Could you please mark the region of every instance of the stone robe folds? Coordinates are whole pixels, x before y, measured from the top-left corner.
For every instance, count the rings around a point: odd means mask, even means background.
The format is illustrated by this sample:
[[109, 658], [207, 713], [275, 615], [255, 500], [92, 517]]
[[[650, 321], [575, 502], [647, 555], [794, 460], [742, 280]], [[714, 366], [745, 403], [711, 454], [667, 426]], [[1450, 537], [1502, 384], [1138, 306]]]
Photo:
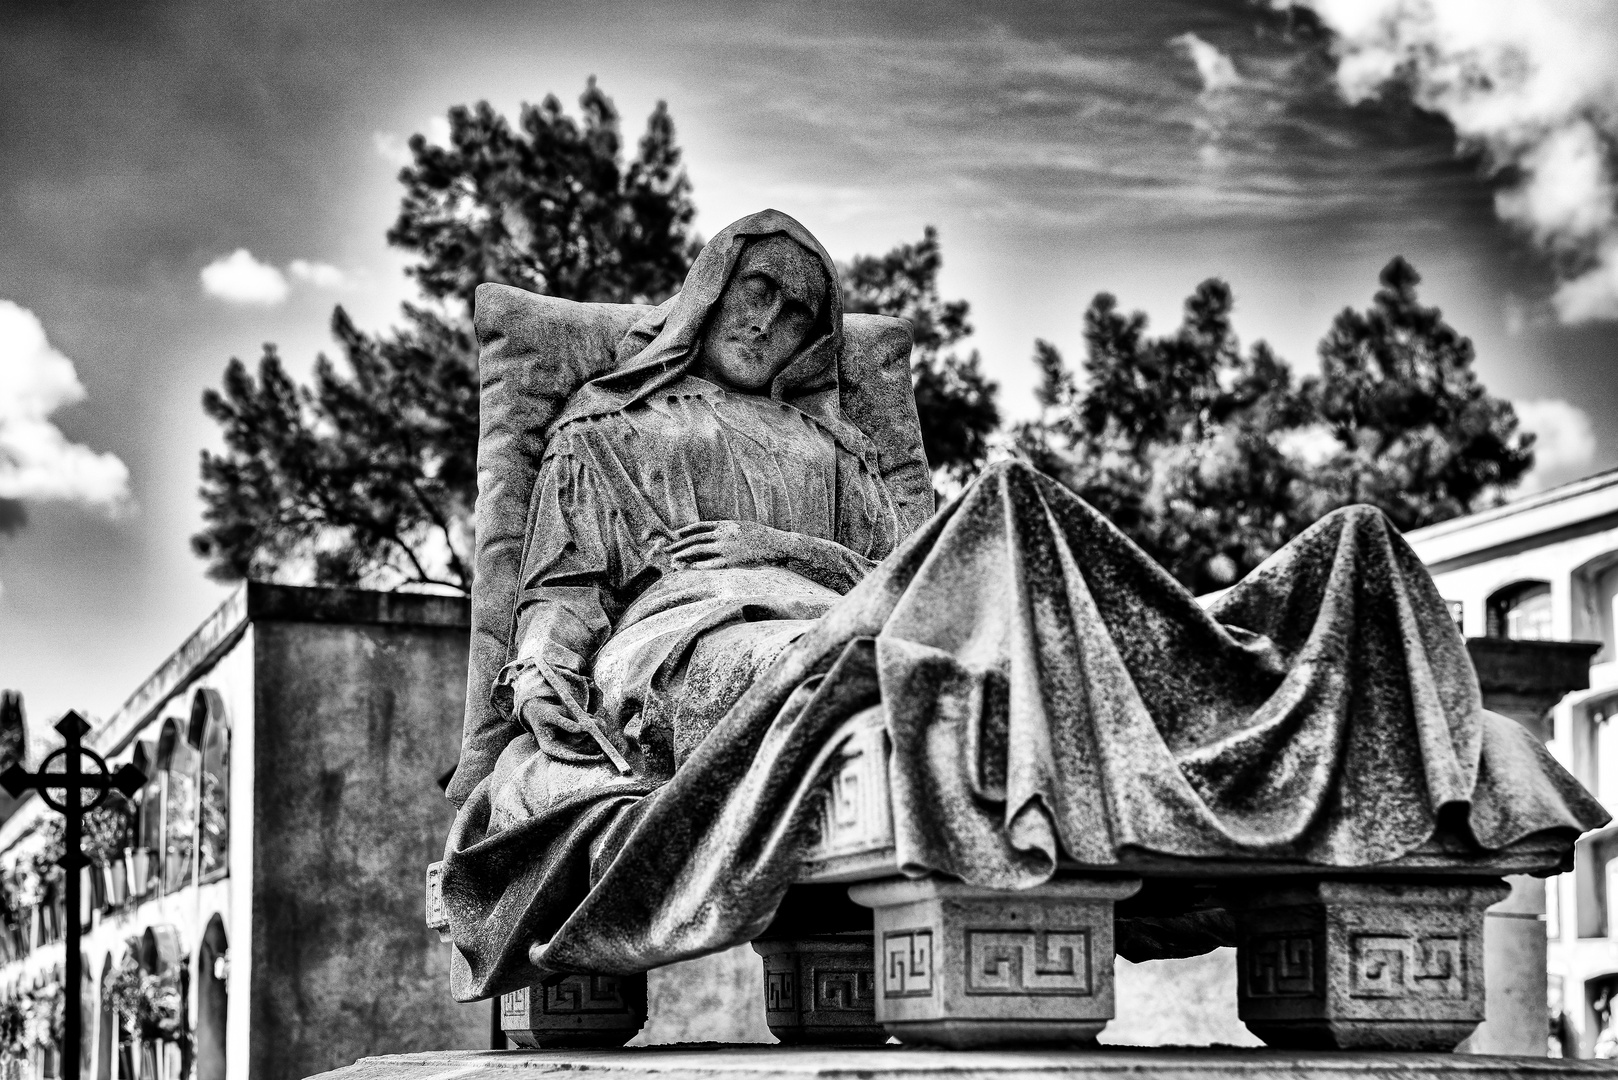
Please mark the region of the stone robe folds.
[[[1421, 563], [1378, 511], [1357, 508], [1328, 515], [1206, 610], [1087, 504], [1022, 465], [993, 467], [763, 667], [723, 713], [666, 785], [616, 777], [551, 798], [541, 815], [491, 831], [474, 801], [462, 811], [446, 858], [444, 890], [458, 952], [454, 990], [465, 1001], [536, 981], [549, 971], [635, 972], [746, 941], [763, 930], [792, 880], [812, 828], [812, 796], [824, 780], [846, 719], [873, 704], [882, 707], [893, 744], [891, 775], [899, 863], [906, 873], [939, 872], [982, 886], [1019, 889], [1049, 879], [1060, 857], [1105, 867], [1137, 853], [1359, 867], [1396, 858], [1430, 839], [1443, 819], [1486, 850], [1544, 834], [1570, 839], [1609, 817], [1519, 724], [1483, 710], [1465, 647]], [[533, 941], [549, 941], [540, 969], [526, 955]]]
[[[890, 774], [899, 869], [1012, 890], [1049, 880], [1061, 860], [1108, 868], [1143, 854], [1352, 867], [1394, 860], [1442, 833], [1490, 851], [1540, 835], [1568, 842], [1608, 816], [1521, 726], [1483, 710], [1466, 648], [1423, 566], [1380, 512], [1357, 507], [1324, 518], [1206, 609], [1085, 502], [1020, 463], [996, 466], [909, 536], [868, 442], [838, 408], [841, 306], [833, 287], [817, 332], [762, 397], [732, 393], [689, 374], [698, 337], [748, 238], [785, 232], [836, 269], [802, 225], [769, 210], [721, 231], [699, 257], [681, 294], [625, 337], [618, 371], [585, 385], [552, 432], [535, 491], [512, 653], [493, 690], [505, 726], [471, 731], [452, 792], [462, 802], [447, 844], [441, 885], [454, 943], [453, 993], [472, 1001], [571, 971], [633, 973], [753, 939], [770, 923], [812, 838], [814, 803], [853, 716], [879, 707], [892, 744]], [[661, 549], [676, 529], [703, 518], [752, 521], [841, 543], [849, 568], [869, 572], [845, 597], [780, 568], [674, 572]]]

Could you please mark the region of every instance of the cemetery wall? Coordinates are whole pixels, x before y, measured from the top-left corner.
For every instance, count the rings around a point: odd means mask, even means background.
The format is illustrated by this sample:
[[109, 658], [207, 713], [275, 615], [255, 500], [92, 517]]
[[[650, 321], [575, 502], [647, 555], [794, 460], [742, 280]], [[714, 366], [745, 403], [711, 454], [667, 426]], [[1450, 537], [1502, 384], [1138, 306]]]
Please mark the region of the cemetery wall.
[[448, 951], [422, 923], [422, 883], [426, 864], [440, 856], [453, 813], [438, 784], [458, 758], [468, 644], [466, 604], [459, 599], [328, 590], [277, 593], [255, 620], [252, 951], [255, 982], [251, 1014], [251, 1075], [257, 1080], [292, 1080], [362, 1056], [450, 1047], [485, 1048], [490, 1044], [490, 1005], [455, 1005], [448, 997]]

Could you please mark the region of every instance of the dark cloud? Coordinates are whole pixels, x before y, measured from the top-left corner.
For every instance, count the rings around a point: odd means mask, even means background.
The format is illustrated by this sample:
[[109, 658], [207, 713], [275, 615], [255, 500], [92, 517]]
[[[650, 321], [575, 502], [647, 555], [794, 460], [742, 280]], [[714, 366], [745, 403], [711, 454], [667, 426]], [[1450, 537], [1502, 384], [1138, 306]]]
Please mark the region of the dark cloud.
[[[1412, 255], [1479, 348], [1492, 387], [1510, 395], [1566, 395], [1600, 417], [1602, 439], [1613, 442], [1618, 382], [1604, 377], [1614, 333], [1530, 324], [1513, 338], [1497, 327], [1504, 296], [1540, 304], [1553, 283], [1544, 265], [1494, 220], [1491, 190], [1444, 120], [1395, 99], [1348, 106], [1333, 89], [1329, 40], [1303, 15], [1279, 16], [1248, 0], [835, 2], [516, 3], [334, 0], [9, 0], [0, 20], [0, 294], [35, 311], [90, 391], [62, 424], [130, 464], [141, 514], [109, 522], [46, 506], [0, 548], [0, 637], [24, 647], [0, 658], [0, 684], [25, 684], [47, 711], [75, 703], [106, 712], [190, 629], [219, 595], [185, 550], [196, 521], [196, 454], [215, 434], [196, 404], [228, 359], [276, 339], [294, 367], [322, 347], [332, 298], [296, 286], [284, 306], [244, 311], [204, 297], [196, 277], [203, 265], [242, 246], [278, 268], [299, 257], [355, 269], [372, 284], [342, 297], [373, 324], [387, 319], [404, 287], [381, 239], [399, 194], [372, 136], [404, 137], [453, 104], [488, 98], [505, 110], [554, 92], [571, 106], [591, 71], [621, 101], [632, 133], [655, 98], [668, 97], [686, 148], [705, 229], [770, 202], [802, 213], [842, 257], [914, 237], [927, 221], [943, 228], [947, 285], [973, 302], [979, 343], [1013, 413], [1025, 407], [1027, 352], [1036, 333], [1077, 351], [1079, 312], [1098, 288], [1168, 315], [1204, 274], [1232, 276], [1245, 333], [1288, 336], [1289, 358], [1302, 363], [1335, 307], [1369, 300], [1378, 266], [1396, 252]], [[1184, 49], [1169, 42], [1192, 33], [1230, 59], [1240, 81], [1211, 93]], [[90, 676], [74, 658], [75, 641], [105, 642]]]
[[0, 536], [16, 533], [27, 524], [28, 518], [24, 503], [20, 500], [0, 498]]

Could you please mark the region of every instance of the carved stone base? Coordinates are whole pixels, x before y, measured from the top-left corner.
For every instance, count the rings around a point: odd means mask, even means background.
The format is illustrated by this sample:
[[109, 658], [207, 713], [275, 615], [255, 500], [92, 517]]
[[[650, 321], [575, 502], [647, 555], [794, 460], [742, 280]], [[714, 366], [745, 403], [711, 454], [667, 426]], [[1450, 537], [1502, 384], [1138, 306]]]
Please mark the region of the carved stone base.
[[621, 1046], [641, 1030], [647, 1019], [647, 975], [568, 975], [551, 984], [536, 985], [501, 996], [501, 1029], [513, 1043], [525, 1048], [580, 1048]]
[[1233, 908], [1238, 928], [1238, 1014], [1248, 1028], [1270, 1046], [1303, 1049], [1451, 1050], [1471, 1033], [1485, 1016], [1482, 944], [1484, 909], [1508, 894], [1504, 883], [1475, 880], [1446, 883], [1380, 884], [1338, 881], [1290, 884], [1272, 881], [1254, 884]]
[[755, 941], [752, 946], [764, 960], [767, 1025], [781, 1043], [791, 1045], [881, 1045], [889, 1034], [875, 1019], [875, 977], [873, 940], [870, 934], [822, 935], [794, 940]]
[[1113, 971], [1113, 905], [1140, 888], [1137, 879], [1064, 879], [1022, 892], [996, 891], [936, 880], [875, 882], [851, 887], [850, 896], [873, 909], [878, 963], [876, 1019], [903, 1042], [938, 1044], [958, 1048], [1011, 1044], [1066, 1044], [1091, 1042], [1114, 1014]]

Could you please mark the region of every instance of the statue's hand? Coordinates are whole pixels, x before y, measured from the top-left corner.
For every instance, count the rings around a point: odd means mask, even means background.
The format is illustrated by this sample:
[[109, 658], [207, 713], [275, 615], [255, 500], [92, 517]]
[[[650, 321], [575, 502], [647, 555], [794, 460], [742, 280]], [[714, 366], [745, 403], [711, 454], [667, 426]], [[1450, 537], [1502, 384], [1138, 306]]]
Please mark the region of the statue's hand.
[[698, 521], [679, 529], [666, 550], [675, 567], [681, 569], [710, 569], [763, 566], [780, 566], [841, 592], [845, 592], [861, 579], [873, 564], [834, 542], [776, 529], [758, 522], [725, 521]]
[[710, 569], [757, 566], [787, 566], [799, 553], [801, 536], [754, 522], [721, 520], [695, 522], [676, 531], [675, 538], [665, 549], [675, 566], [682, 569]]

